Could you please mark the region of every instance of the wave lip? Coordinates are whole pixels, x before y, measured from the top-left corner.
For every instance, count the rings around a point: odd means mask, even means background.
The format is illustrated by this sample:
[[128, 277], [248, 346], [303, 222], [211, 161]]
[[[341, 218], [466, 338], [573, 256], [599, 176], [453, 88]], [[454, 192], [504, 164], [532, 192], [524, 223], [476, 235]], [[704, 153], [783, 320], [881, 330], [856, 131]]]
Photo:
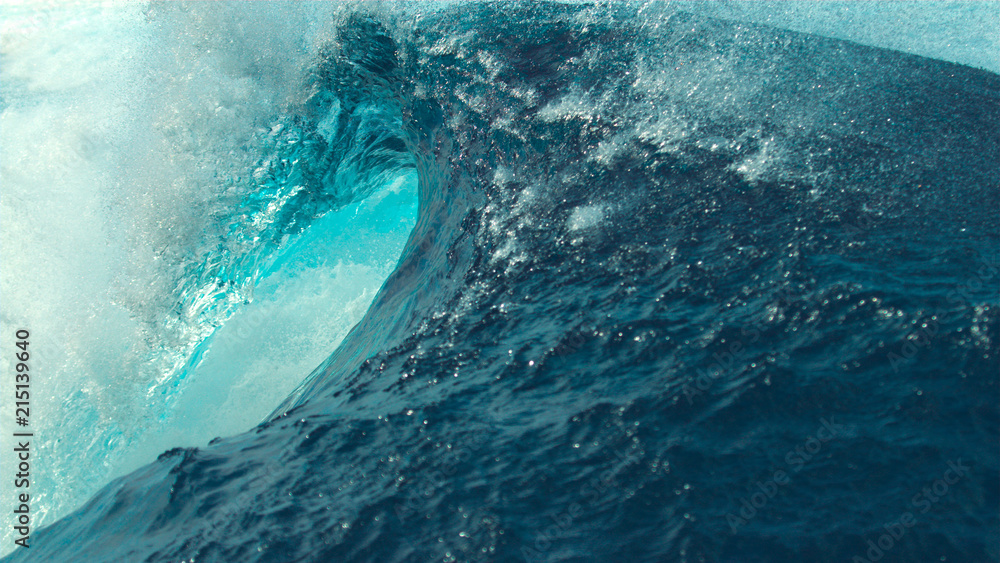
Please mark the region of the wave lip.
[[[331, 87], [316, 100], [315, 124], [334, 112], [386, 112], [386, 151], [404, 147], [419, 175], [420, 213], [402, 258], [361, 323], [269, 420], [252, 431], [201, 448], [167, 452], [155, 463], [108, 486], [80, 511], [39, 533], [30, 557], [59, 558], [70, 552], [87, 560], [491, 560], [582, 559], [840, 561], [861, 555], [916, 494], [958, 458], [976, 460], [948, 500], [964, 510], [928, 510], [895, 549], [900, 559], [988, 560], [996, 542], [997, 471], [996, 340], [1000, 333], [1000, 303], [986, 285], [995, 277], [997, 226], [985, 208], [997, 209], [1000, 77], [994, 74], [848, 43], [674, 13], [640, 16], [630, 8], [542, 5], [470, 5], [377, 25], [368, 15], [350, 19], [316, 68]], [[771, 488], [782, 489], [744, 514], [740, 500]]]

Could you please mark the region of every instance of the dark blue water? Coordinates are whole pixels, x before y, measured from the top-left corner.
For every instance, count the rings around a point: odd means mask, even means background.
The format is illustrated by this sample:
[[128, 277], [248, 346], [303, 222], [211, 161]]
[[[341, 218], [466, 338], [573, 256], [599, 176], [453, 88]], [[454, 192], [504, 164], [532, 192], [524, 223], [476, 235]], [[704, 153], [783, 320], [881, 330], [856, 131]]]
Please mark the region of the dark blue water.
[[[402, 258], [361, 323], [264, 425], [199, 449], [178, 449], [108, 486], [77, 512], [40, 531], [8, 561], [668, 561], [672, 562], [997, 561], [1000, 542], [998, 471], [1000, 288], [1000, 77], [989, 72], [841, 41], [678, 14], [636, 16], [633, 8], [501, 5], [458, 6], [423, 16], [350, 17], [311, 71], [309, 104], [288, 120], [310, 153], [301, 200], [275, 228], [274, 237], [294, 231], [325, 210], [366, 196], [366, 186], [415, 168], [419, 176], [420, 216]], [[346, 187], [328, 172], [349, 166], [361, 180]]]

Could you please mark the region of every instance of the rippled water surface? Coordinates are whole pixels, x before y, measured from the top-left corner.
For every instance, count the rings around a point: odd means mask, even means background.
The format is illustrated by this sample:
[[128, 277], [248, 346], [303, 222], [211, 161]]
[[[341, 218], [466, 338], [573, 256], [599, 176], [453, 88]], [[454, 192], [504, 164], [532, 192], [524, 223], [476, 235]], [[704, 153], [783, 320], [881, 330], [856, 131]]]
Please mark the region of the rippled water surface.
[[[29, 320], [50, 379], [34, 379], [38, 419], [36, 504], [43, 526], [8, 561], [996, 561], [998, 556], [998, 339], [1000, 335], [1000, 169], [1000, 78], [995, 72], [837, 39], [737, 21], [754, 7], [515, 3], [507, 4], [296, 5], [172, 4], [83, 10], [55, 27], [104, 49], [85, 52], [108, 78], [101, 82], [70, 63], [39, 74], [30, 56], [50, 21], [20, 19], [4, 42], [4, 128], [54, 132], [4, 152], [4, 268], [21, 271], [38, 261], [39, 290], [33, 294], [6, 275], [4, 290], [46, 305], [28, 314], [3, 312], [4, 330]], [[44, 261], [10, 251], [15, 235], [56, 251]], [[85, 55], [68, 44], [52, 47], [69, 60]], [[55, 162], [31, 176], [34, 154]], [[59, 229], [16, 221], [41, 215]], [[42, 215], [36, 201], [59, 201]]]

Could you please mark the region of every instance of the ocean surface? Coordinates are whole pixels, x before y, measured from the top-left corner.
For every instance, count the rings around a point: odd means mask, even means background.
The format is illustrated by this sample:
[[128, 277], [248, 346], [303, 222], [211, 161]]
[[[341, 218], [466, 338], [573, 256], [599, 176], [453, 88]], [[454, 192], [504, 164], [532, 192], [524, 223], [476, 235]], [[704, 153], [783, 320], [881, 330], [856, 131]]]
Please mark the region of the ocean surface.
[[997, 2], [803, 3], [302, 3], [152, 3], [2, 6], [0, 326], [4, 382], [13, 381], [14, 331], [31, 330], [32, 415], [31, 548], [14, 546], [11, 392], [2, 393], [4, 562], [270, 562], [317, 561], [996, 562], [1000, 556], [1000, 62]]

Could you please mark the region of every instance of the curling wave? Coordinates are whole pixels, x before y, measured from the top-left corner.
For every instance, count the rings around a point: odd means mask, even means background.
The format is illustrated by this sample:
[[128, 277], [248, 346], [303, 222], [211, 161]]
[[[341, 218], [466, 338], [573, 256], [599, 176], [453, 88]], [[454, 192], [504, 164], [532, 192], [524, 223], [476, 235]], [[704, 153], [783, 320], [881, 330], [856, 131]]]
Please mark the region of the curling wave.
[[[896, 560], [986, 561], [995, 558], [998, 454], [998, 255], [1000, 76], [985, 71], [837, 40], [697, 16], [660, 6], [539, 4], [447, 6], [422, 13], [348, 11], [310, 65], [301, 109], [270, 133], [276, 156], [260, 164], [238, 217], [253, 218], [276, 201], [292, 201], [246, 236], [274, 241], [401, 178], [418, 181], [419, 213], [399, 260], [364, 316], [325, 361], [258, 428], [199, 448], [178, 448], [104, 488], [81, 509], [41, 531], [9, 561], [424, 561], [428, 560], [843, 561], [859, 556], [908, 510], [918, 516], [887, 556]], [[957, 462], [967, 469], [940, 503], [918, 495]], [[202, 284], [220, 280], [222, 269], [205, 267]], [[234, 249], [232, 261], [257, 259]]]

